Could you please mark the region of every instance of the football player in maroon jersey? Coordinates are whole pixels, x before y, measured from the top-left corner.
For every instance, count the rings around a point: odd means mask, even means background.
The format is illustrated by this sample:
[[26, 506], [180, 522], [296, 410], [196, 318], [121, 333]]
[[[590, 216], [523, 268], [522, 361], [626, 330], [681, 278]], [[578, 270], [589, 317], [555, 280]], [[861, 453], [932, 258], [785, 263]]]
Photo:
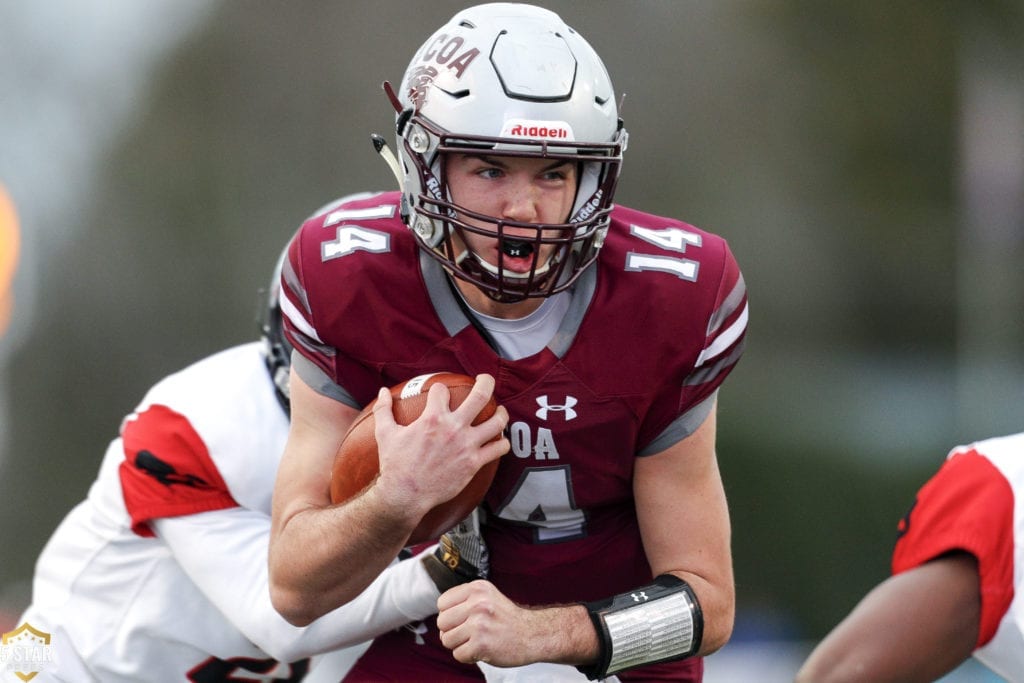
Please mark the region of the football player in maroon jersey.
[[[683, 222], [612, 204], [627, 138], [607, 71], [592, 47], [554, 13], [530, 5], [500, 3], [468, 8], [437, 30], [415, 54], [398, 88], [384, 87], [396, 111], [397, 159], [379, 137], [374, 142], [398, 175], [401, 190], [326, 207], [304, 223], [293, 240], [281, 278], [286, 332], [295, 347], [292, 366], [292, 426], [275, 490], [270, 565], [273, 604], [293, 623], [304, 624], [354, 596], [399, 552], [422, 514], [460, 490], [483, 463], [499, 458], [498, 473], [481, 507], [491, 560], [488, 580], [464, 584], [441, 595], [437, 621], [379, 637], [345, 680], [480, 680], [482, 667], [546, 666], [543, 679], [617, 676], [622, 680], [702, 680], [702, 656], [721, 648], [732, 632], [734, 599], [728, 510], [715, 454], [717, 391], [742, 354], [748, 313], [744, 279], [724, 239]], [[358, 497], [339, 506], [330, 505], [326, 475], [348, 425], [375, 396], [381, 476]], [[433, 387], [425, 415], [405, 428], [391, 420], [388, 387], [422, 373], [455, 371], [479, 378], [464, 405], [449, 411], [444, 387]], [[471, 427], [472, 418], [492, 393], [501, 406], [491, 419]]]

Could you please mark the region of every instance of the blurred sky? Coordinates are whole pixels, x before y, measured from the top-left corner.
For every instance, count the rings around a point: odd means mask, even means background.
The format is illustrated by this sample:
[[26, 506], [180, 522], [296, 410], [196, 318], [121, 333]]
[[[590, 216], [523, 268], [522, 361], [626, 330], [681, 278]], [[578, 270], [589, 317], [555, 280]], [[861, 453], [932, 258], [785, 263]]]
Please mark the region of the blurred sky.
[[145, 99], [148, 75], [166, 53], [203, 21], [216, 5], [208, 0], [103, 0], [80, 2], [73, 0], [43, 0], [39, 2], [0, 0], [0, 183], [4, 184], [17, 207], [21, 236], [21, 258], [14, 284], [15, 308], [9, 329], [0, 342], [0, 468], [4, 457], [7, 413], [6, 364], [11, 353], [32, 331], [34, 303], [41, 279], [56, 275], [47, 268], [47, 258], [82, 225], [76, 217], [90, 199], [97, 164]]
[[83, 2], [72, 0], [43, 0], [39, 2], [0, 0], [0, 177], [15, 201], [21, 221], [23, 252], [16, 285], [16, 322], [0, 347], [2, 357], [31, 329], [34, 288], [39, 278], [46, 277], [46, 254], [78, 228], [76, 208], [88, 203], [96, 164], [144, 100], [148, 76], [164, 55], [196, 27], [217, 4], [208, 0], [98, 0]]

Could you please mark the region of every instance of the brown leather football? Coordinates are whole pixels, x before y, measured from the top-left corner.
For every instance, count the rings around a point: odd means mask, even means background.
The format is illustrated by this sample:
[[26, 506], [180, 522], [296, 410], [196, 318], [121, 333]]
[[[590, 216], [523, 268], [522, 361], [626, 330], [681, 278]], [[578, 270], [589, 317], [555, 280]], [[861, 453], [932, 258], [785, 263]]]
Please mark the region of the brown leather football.
[[[373, 413], [374, 400], [366, 406], [348, 430], [335, 457], [331, 472], [330, 493], [333, 504], [346, 501], [364, 490], [379, 474], [379, 464]], [[494, 460], [481, 468], [470, 482], [456, 497], [430, 510], [410, 535], [407, 546], [436, 541], [442, 534], [466, 517], [482, 500], [496, 472], [498, 460]], [[419, 417], [425, 407], [428, 388], [437, 383], [443, 383], [448, 387], [450, 395], [449, 406], [453, 411], [469, 394], [475, 382], [473, 377], [457, 373], [441, 372], [416, 377], [391, 388], [395, 421], [401, 425], [407, 425]], [[497, 406], [493, 396], [471, 424], [479, 424], [493, 415]]]

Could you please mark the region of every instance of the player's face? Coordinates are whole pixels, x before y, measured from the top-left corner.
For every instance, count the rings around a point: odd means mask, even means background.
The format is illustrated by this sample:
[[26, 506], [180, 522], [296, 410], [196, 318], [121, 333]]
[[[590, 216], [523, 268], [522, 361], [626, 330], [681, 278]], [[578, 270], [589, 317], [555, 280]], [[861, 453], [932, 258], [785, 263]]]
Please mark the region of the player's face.
[[[528, 223], [561, 223], [567, 220], [575, 198], [576, 188], [576, 169], [573, 163], [561, 160], [477, 155], [452, 155], [447, 161], [447, 177], [452, 200], [459, 206], [497, 219]], [[466, 232], [463, 236], [469, 249], [495, 267], [499, 261], [497, 240], [485, 235]], [[532, 256], [518, 257], [506, 253], [501, 263], [506, 270], [522, 273], [528, 272], [533, 262]], [[504, 227], [506, 237], [533, 239], [537, 232], [527, 228]], [[538, 267], [545, 265], [558, 246], [542, 244]], [[460, 216], [469, 225], [493, 232], [494, 227], [466, 216]]]

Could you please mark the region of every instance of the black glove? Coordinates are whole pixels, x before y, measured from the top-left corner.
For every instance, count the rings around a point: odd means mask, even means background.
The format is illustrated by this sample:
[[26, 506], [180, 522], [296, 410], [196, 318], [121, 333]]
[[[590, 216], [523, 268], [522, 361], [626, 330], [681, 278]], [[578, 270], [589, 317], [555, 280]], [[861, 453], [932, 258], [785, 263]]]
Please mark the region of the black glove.
[[455, 586], [460, 584], [487, 577], [489, 568], [489, 555], [485, 544], [480, 534], [479, 513], [475, 510], [471, 515], [444, 534], [434, 552], [425, 554], [421, 560], [428, 574], [442, 593]]

